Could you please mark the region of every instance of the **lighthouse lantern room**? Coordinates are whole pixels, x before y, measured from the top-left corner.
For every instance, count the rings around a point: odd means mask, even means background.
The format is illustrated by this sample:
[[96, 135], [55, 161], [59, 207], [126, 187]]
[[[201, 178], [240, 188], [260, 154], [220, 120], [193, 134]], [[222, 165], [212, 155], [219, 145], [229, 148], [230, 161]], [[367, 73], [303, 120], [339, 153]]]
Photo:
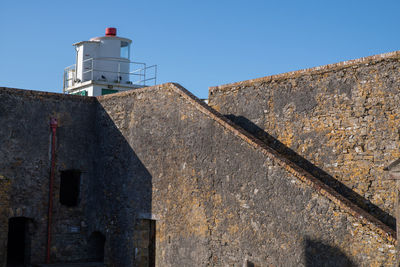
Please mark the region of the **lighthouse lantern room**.
[[157, 65], [148, 66], [144, 63], [134, 62], [130, 61], [130, 49], [132, 41], [126, 38], [118, 37], [116, 28], [106, 28], [105, 36], [93, 38], [88, 41], [82, 41], [74, 44], [76, 52], [76, 64], [65, 68], [63, 88], [64, 93], [88, 96], [97, 96], [144, 87], [150, 85], [156, 84]]

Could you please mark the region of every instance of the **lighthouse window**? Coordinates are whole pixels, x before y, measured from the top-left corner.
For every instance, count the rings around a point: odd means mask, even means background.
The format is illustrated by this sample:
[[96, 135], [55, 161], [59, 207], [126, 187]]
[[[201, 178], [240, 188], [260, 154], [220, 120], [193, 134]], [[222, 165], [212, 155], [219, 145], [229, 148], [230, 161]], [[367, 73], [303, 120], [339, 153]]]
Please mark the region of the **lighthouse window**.
[[60, 203], [67, 206], [72, 207], [77, 206], [79, 202], [80, 186], [80, 180], [81, 172], [77, 170], [67, 170], [61, 172], [60, 189]]
[[130, 57], [130, 47], [129, 43], [125, 41], [121, 41], [121, 51], [120, 49], [121, 53], [120, 54], [121, 58], [124, 58], [129, 59]]

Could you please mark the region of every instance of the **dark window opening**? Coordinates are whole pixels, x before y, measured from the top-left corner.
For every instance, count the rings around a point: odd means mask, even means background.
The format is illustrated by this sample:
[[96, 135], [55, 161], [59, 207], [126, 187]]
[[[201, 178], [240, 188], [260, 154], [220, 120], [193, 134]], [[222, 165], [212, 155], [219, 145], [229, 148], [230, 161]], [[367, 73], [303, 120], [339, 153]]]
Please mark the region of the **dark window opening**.
[[89, 261], [102, 262], [104, 261], [104, 252], [105, 240], [106, 240], [104, 236], [101, 232], [95, 231], [90, 236], [88, 242], [88, 257]]
[[60, 203], [67, 206], [72, 207], [73, 207], [77, 206], [79, 202], [80, 186], [80, 180], [81, 172], [76, 170], [69, 170], [65, 171], [61, 171], [60, 191]]
[[29, 236], [28, 225], [29, 219], [24, 217], [15, 217], [9, 219], [8, 243], [7, 246], [7, 267], [11, 267], [24, 266], [29, 264], [30, 254], [30, 241]]

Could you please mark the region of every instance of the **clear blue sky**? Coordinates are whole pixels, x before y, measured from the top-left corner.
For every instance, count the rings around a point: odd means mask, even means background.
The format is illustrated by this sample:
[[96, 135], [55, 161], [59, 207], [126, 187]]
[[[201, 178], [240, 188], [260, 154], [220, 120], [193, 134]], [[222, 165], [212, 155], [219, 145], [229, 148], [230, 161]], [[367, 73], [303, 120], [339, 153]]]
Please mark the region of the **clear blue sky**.
[[119, 35], [133, 40], [133, 60], [158, 65], [158, 83], [173, 82], [179, 83], [199, 97], [206, 98], [208, 94], [208, 87], [342, 61], [400, 49], [400, 1], [353, 1], [349, 0], [321, 1], [261, 1], [209, 0], [195, 1], [156, 0], [102, 1], [62, 1], [0, 0], [0, 86], [56, 92], [61, 92], [63, 68], [75, 62], [75, 53], [72, 43], [103, 35], [106, 27], [117, 27]]

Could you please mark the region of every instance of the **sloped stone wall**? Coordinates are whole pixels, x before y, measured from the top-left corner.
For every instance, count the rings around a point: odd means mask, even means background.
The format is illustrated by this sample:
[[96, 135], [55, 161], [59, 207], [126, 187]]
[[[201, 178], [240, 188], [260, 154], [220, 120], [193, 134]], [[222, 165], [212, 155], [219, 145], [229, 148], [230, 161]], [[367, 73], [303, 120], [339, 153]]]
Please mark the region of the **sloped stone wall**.
[[138, 243], [134, 228], [139, 215], [145, 213], [156, 221], [156, 266], [241, 266], [245, 260], [261, 266], [333, 266], [355, 264], [362, 266], [385, 266], [393, 264], [395, 254], [393, 232], [366, 213], [345, 200], [306, 172], [296, 167], [260, 142], [229, 124], [216, 113], [195, 100], [187, 91], [173, 84], [159, 86], [98, 98], [101, 108], [97, 122], [104, 130], [99, 140], [115, 140], [104, 148], [103, 174], [105, 198], [116, 201], [107, 205], [107, 216], [116, 218], [115, 224], [105, 221], [105, 231], [109, 233], [110, 242], [115, 251], [110, 251], [110, 262], [119, 266], [130, 266], [135, 263], [134, 244]]
[[326, 66], [210, 88], [209, 99], [211, 106], [257, 136], [320, 177], [321, 180], [333, 187], [389, 225], [394, 227], [394, 182], [385, 180], [383, 169], [385, 165], [399, 158], [400, 93], [400, 52], [395, 52]]
[[[50, 131], [48, 122], [52, 116], [58, 118], [56, 175], [55, 186], [52, 262], [84, 260], [87, 255], [89, 235], [94, 232], [105, 236], [105, 262], [107, 266], [135, 266], [144, 255], [145, 239], [149, 234], [138, 230], [138, 223], [142, 220], [156, 220], [156, 266], [242, 266], [244, 261], [263, 266], [320, 266], [324, 264], [338, 265], [386, 266], [394, 263], [394, 232], [311, 175], [274, 151], [269, 146], [228, 122], [225, 118], [199, 101], [183, 88], [173, 83], [96, 98], [90, 98], [8, 89], [0, 89], [0, 192], [0, 237], [6, 236], [8, 217], [27, 217], [32, 221], [31, 235], [32, 263], [44, 262], [45, 254], [48, 199]], [[60, 171], [69, 169], [82, 170], [81, 201], [77, 208], [67, 208], [59, 204]], [[0, 265], [5, 265], [6, 243], [0, 239]]]

